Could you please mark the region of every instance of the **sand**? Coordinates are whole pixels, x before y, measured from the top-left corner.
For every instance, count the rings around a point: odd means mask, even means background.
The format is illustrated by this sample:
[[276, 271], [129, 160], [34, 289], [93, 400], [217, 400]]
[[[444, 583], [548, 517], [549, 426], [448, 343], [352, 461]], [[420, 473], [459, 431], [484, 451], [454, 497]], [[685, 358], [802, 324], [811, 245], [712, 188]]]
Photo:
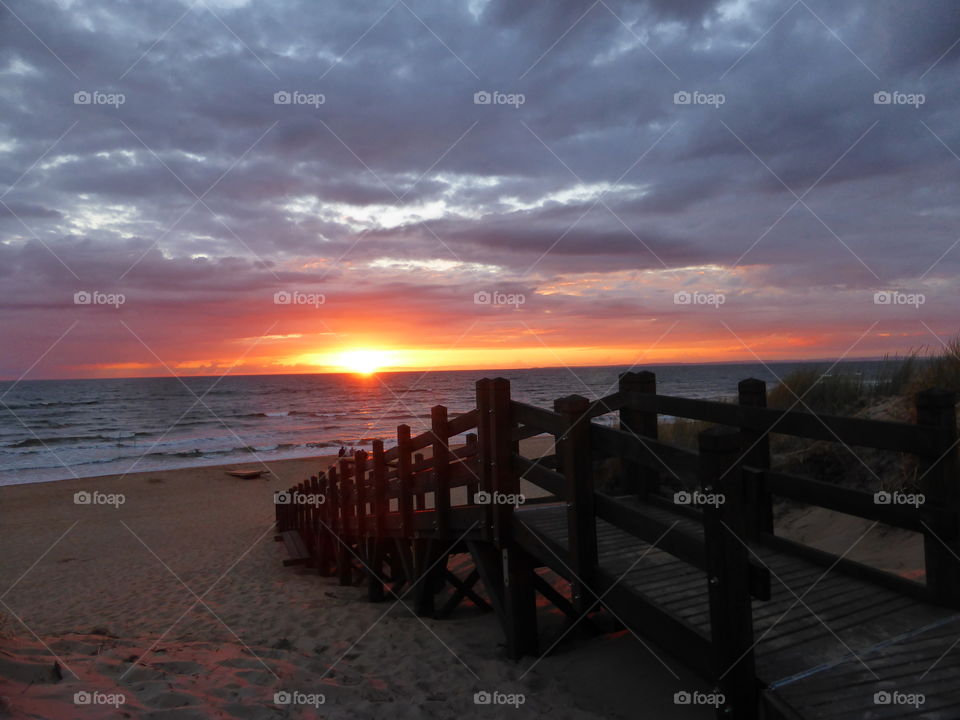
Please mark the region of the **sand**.
[[[625, 631], [596, 637], [576, 630], [548, 658], [512, 662], [505, 657], [502, 634], [493, 615], [464, 604], [450, 620], [417, 619], [404, 604], [366, 602], [364, 587], [344, 587], [307, 569], [282, 567], [283, 547], [274, 541], [272, 493], [322, 469], [336, 458], [270, 462], [274, 475], [250, 481], [229, 477], [221, 466], [16, 486], [0, 487], [0, 531], [5, 542], [0, 585], [0, 717], [25, 718], [407, 718], [498, 717], [631, 718], [639, 706], [656, 718], [709, 718], [711, 710], [673, 705], [674, 691], [709, 687], [657, 648], [647, 649]], [[474, 704], [475, 692], [499, 692], [525, 702], [517, 708]], [[74, 504], [75, 492], [114, 494], [115, 505]], [[563, 631], [562, 619], [545, 607], [545, 646]], [[285, 691], [300, 704], [283, 704]]]
[[[4, 540], [0, 590], [0, 717], [25, 718], [346, 718], [633, 718], [639, 707], [650, 718], [710, 718], [712, 710], [672, 703], [677, 690], [711, 689], [659, 647], [641, 643], [624, 630], [595, 637], [577, 629], [548, 657], [508, 661], [495, 617], [465, 604], [448, 620], [419, 619], [403, 604], [366, 602], [364, 587], [344, 587], [307, 569], [282, 567], [283, 547], [274, 541], [272, 493], [327, 467], [336, 457], [270, 462], [273, 473], [251, 481], [228, 476], [223, 466], [0, 487], [0, 532]], [[842, 554], [871, 524], [821, 510], [801, 508], [778, 518], [778, 533]], [[848, 556], [909, 577], [918, 577], [923, 551], [916, 535], [875, 528]], [[544, 651], [564, 630], [563, 617], [543, 603], [540, 611]], [[524, 703], [517, 708], [474, 704], [475, 692], [500, 692]], [[77, 492], [96, 493], [115, 504], [75, 504]], [[550, 449], [536, 438], [524, 444], [529, 457]], [[522, 490], [531, 496], [542, 494], [526, 484]], [[283, 704], [285, 691], [297, 703]]]

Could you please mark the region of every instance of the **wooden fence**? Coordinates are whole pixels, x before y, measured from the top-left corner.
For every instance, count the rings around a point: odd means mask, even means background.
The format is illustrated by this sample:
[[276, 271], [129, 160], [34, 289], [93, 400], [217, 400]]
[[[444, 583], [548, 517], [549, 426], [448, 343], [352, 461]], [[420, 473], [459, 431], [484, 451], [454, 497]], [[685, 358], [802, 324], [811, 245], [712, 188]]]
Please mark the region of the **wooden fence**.
[[[767, 408], [765, 383], [750, 378], [739, 383], [737, 401], [728, 403], [658, 395], [653, 372], [623, 373], [616, 393], [592, 401], [577, 395], [561, 398], [548, 410], [512, 400], [507, 379], [478, 380], [475, 410], [450, 418], [444, 406], [431, 408], [431, 429], [415, 436], [402, 424], [392, 449], [375, 440], [370, 454], [362, 451], [276, 497], [277, 525], [294, 561], [309, 564], [347, 584], [366, 576], [370, 598], [398, 597], [405, 582], [421, 614], [433, 613], [433, 597], [447, 580], [454, 590], [441, 615], [467, 597], [480, 606], [489, 601], [502, 620], [510, 655], [517, 657], [538, 650], [534, 592], [542, 592], [573, 617], [620, 598], [630, 621], [699, 670], [717, 679], [726, 697], [726, 717], [754, 717], [758, 691], [754, 653], [753, 603], [770, 598], [770, 572], [751, 552], [751, 546], [768, 546], [932, 603], [960, 607], [958, 511], [960, 503], [954, 394], [931, 389], [916, 396], [916, 423], [899, 423]], [[776, 535], [773, 506], [780, 497], [923, 534], [927, 581], [917, 583]], [[711, 631], [704, 633], [643, 598], [629, 598], [598, 562], [597, 520], [604, 521], [706, 573]], [[771, 469], [770, 434], [917, 456], [923, 505], [883, 504], [873, 493]], [[534, 572], [533, 550], [540, 542], [521, 517], [532, 508], [483, 500], [521, 494], [524, 480], [549, 493], [540, 501], [566, 503], [566, 543], [556, 548], [573, 584], [570, 600], [561, 597]], [[661, 415], [703, 421], [715, 426], [699, 434], [697, 453], [659, 440]], [[634, 504], [595, 487], [595, 467], [609, 458], [618, 458], [621, 481]], [[449, 553], [472, 552], [478, 568], [465, 580], [445, 569]], [[702, 532], [685, 532], [639, 508], [648, 506], [697, 520]], [[519, 442], [539, 434], [554, 437], [554, 452], [542, 457], [526, 457]], [[726, 500], [695, 507], [676, 503], [672, 494], [679, 486]], [[611, 412], [617, 416], [613, 427], [592, 421]], [[488, 597], [481, 597], [472, 587], [482, 577]], [[453, 447], [450, 439], [466, 434], [465, 445]]]

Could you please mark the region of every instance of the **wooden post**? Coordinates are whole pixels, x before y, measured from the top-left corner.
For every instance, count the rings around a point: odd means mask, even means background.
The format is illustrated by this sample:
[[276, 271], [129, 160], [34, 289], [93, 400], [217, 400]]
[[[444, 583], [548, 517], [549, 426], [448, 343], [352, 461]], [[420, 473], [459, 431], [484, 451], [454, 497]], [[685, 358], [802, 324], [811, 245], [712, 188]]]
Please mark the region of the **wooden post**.
[[532, 560], [517, 544], [511, 542], [502, 552], [507, 648], [509, 656], [514, 660], [519, 660], [525, 655], [538, 655], [538, 628], [536, 608], [535, 581], [536, 574]]
[[[415, 510], [426, 510], [425, 499], [426, 499], [425, 492], [421, 491], [417, 491], [415, 494]], [[415, 453], [413, 457], [413, 467], [417, 467], [422, 465], [425, 459], [423, 453]], [[419, 485], [420, 476], [422, 471], [416, 471], [414, 474], [414, 485]]]
[[[916, 400], [917, 423], [929, 429], [933, 445], [931, 455], [922, 459], [918, 469], [926, 504], [955, 513], [960, 512], [960, 478], [958, 474], [956, 395], [952, 392], [936, 389], [931, 389], [917, 393]], [[948, 537], [935, 537], [930, 530], [924, 533], [924, 542], [927, 586], [936, 601], [954, 607], [960, 606], [960, 563], [955, 555], [960, 553], [960, 540], [955, 533]]]
[[357, 538], [359, 547], [365, 547], [364, 543], [366, 536], [367, 495], [365, 486], [366, 480], [366, 467], [367, 455], [366, 451], [358, 450], [355, 454], [354, 468], [355, 490], [355, 502], [357, 521]]
[[398, 454], [398, 510], [400, 515], [403, 539], [409, 542], [414, 536], [414, 513], [412, 487], [412, 457], [410, 445], [411, 435], [409, 426], [404, 424], [397, 427]]
[[331, 497], [330, 482], [328, 476], [328, 471], [324, 471], [319, 477], [319, 489], [324, 499], [319, 508], [319, 540], [318, 563], [321, 575], [327, 577], [331, 575], [331, 568], [335, 558], [335, 550], [333, 536], [331, 529]]
[[519, 477], [513, 472], [513, 424], [509, 381], [503, 378], [495, 378], [490, 384], [491, 486], [490, 500], [492, 511], [494, 543], [499, 547], [504, 548], [510, 540], [512, 517], [514, 506], [505, 501], [509, 496], [519, 496]]
[[336, 465], [331, 465], [327, 472], [328, 482], [328, 493], [327, 497], [328, 511], [328, 525], [331, 538], [330, 549], [331, 555], [330, 562], [332, 574], [338, 575], [340, 570], [341, 550], [340, 540], [341, 530], [340, 501], [340, 490], [338, 482], [338, 473]]
[[[658, 470], [643, 466], [636, 462], [621, 459], [622, 466], [621, 473], [622, 482], [626, 491], [635, 493], [642, 499], [659, 493], [660, 481], [660, 474]], [[639, 410], [633, 403], [629, 402], [620, 409], [620, 429], [642, 438], [650, 438], [654, 440], [658, 439], [658, 414], [654, 411]], [[656, 375], [648, 370], [639, 372], [627, 372], [619, 375], [619, 392], [656, 395]]]
[[340, 530], [337, 548], [339, 585], [344, 586], [352, 584], [352, 559], [348, 548], [351, 543], [350, 519], [353, 507], [350, 499], [351, 487], [351, 469], [350, 464], [345, 458], [339, 461], [339, 470], [338, 474], [340, 490], [338, 508], [340, 512]]
[[[774, 534], [772, 495], [761, 484], [746, 488], [745, 510], [746, 520], [745, 531], [748, 539], [757, 539], [762, 534]], [[742, 461], [743, 465], [763, 470], [769, 469], [771, 463], [769, 433], [740, 427]], [[766, 383], [762, 380], [751, 378], [738, 382], [738, 402], [741, 406], [767, 408]]]
[[[479, 489], [479, 484], [477, 481], [473, 481], [466, 484], [466, 489], [467, 499], [466, 504], [470, 505], [474, 503], [474, 498]], [[467, 433], [465, 444], [467, 449], [472, 449], [475, 454], [477, 451], [477, 433]], [[477, 464], [475, 461], [474, 465], [476, 468]]]
[[[492, 448], [491, 439], [490, 393], [491, 381], [486, 378], [476, 381], [476, 399], [478, 414], [478, 466], [479, 485], [473, 496], [469, 497], [470, 503], [476, 503], [476, 494], [483, 493], [491, 494], [493, 489], [492, 482], [491, 457]], [[486, 505], [486, 518], [483, 529], [485, 538], [489, 539], [492, 535], [492, 506]]]
[[[703, 518], [711, 629], [711, 641], [719, 686], [726, 699], [725, 705], [718, 709], [718, 715], [752, 720], [758, 717], [759, 699], [753, 648], [754, 641], [750, 590], [748, 549], [744, 544], [744, 491], [740, 469], [737, 465], [740, 449], [740, 436], [737, 428], [717, 427], [700, 433], [699, 440], [701, 490], [704, 495]], [[709, 499], [721, 497], [724, 501], [710, 503]]]
[[448, 417], [447, 408], [441, 405], [431, 407], [431, 424], [433, 437], [432, 450], [432, 458], [434, 469], [434, 506], [436, 535], [440, 544], [445, 548], [449, 524], [450, 503], [449, 446]]
[[371, 505], [373, 538], [370, 543], [369, 564], [373, 571], [368, 577], [368, 600], [375, 602], [382, 601], [385, 596], [382, 572], [385, 559], [385, 521], [389, 503], [385, 478], [386, 472], [383, 443], [381, 439], [374, 439], [372, 445], [372, 494]]
[[561, 460], [565, 481], [565, 495], [567, 499], [568, 540], [570, 556], [570, 565], [577, 578], [573, 585], [574, 604], [579, 612], [586, 612], [593, 603], [594, 593], [590, 588], [597, 564], [597, 539], [590, 443], [590, 421], [585, 415], [590, 403], [586, 398], [577, 394], [555, 400], [553, 409], [562, 416], [563, 433], [560, 437], [558, 456]]
[[319, 486], [319, 482], [317, 476], [311, 476], [309, 483], [311, 502], [309, 509], [310, 520], [308, 532], [308, 537], [305, 538], [305, 542], [312, 556], [312, 565], [318, 566], [319, 549], [320, 541], [320, 526], [319, 521], [320, 507], [318, 500], [320, 495]]

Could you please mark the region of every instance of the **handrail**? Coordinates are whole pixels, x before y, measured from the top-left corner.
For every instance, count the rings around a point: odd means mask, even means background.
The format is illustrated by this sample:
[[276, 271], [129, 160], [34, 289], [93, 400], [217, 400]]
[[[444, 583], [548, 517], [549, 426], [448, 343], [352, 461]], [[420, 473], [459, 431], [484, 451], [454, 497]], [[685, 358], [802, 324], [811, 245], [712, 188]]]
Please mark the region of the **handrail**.
[[817, 414], [803, 411], [752, 407], [737, 404], [660, 395], [634, 393], [631, 406], [640, 410], [765, 432], [769, 431], [798, 437], [922, 455], [930, 454], [934, 449], [929, 431], [914, 424]]
[[916, 505], [887, 503], [879, 502], [873, 493], [832, 484], [793, 474], [750, 468], [745, 468], [744, 472], [748, 483], [762, 484], [775, 495], [815, 505], [830, 510], [884, 523], [888, 525], [920, 533], [926, 532], [928, 528], [933, 528], [943, 537], [955, 537], [957, 532], [957, 514], [937, 507], [925, 507], [921, 501]]

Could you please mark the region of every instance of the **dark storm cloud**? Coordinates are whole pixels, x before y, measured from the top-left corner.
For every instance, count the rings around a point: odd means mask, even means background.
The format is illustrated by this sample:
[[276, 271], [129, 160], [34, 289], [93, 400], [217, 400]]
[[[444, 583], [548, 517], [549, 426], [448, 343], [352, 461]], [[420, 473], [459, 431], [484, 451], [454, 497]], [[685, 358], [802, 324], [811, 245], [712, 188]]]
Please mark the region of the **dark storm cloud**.
[[[291, 282], [343, 283], [378, 298], [378, 286], [397, 280], [375, 264], [387, 260], [455, 262], [446, 279], [422, 281], [424, 297], [491, 279], [526, 288], [530, 295], [562, 276], [714, 266], [755, 269], [744, 297], [771, 289], [823, 287], [826, 294], [893, 283], [908, 285], [952, 277], [958, 268], [956, 182], [960, 178], [957, 67], [960, 56], [960, 7], [950, 0], [912, 2], [790, 3], [688, 1], [519, 3], [494, 0], [440, 6], [432, 3], [374, 4], [208, 0], [196, 4], [69, 0], [19, 1], [0, 9], [0, 229], [4, 308], [36, 306], [78, 281], [140, 290], [159, 301], [226, 300], [239, 287], [266, 291]], [[602, 315], [607, 307], [645, 311], [644, 289], [617, 287], [575, 311]], [[524, 94], [522, 106], [473, 103], [479, 91]], [[723, 94], [720, 106], [674, 103], [680, 91]], [[879, 91], [925, 95], [921, 105], [874, 104]], [[275, 104], [276, 92], [322, 93], [322, 104]], [[121, 93], [122, 104], [74, 104], [76, 92]], [[551, 301], [571, 312], [578, 300], [557, 296]]]

